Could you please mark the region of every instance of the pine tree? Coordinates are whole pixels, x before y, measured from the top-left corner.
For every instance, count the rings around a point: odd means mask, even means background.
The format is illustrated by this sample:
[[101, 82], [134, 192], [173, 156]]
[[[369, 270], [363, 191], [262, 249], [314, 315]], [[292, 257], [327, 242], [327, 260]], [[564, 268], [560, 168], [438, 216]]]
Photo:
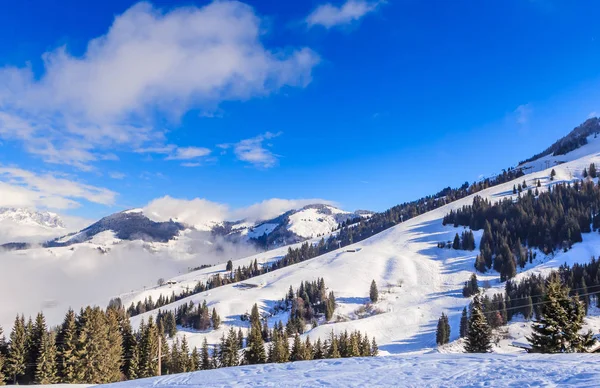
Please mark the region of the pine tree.
[[24, 317], [22, 316], [17, 316], [14, 323], [13, 329], [10, 335], [9, 353], [6, 362], [6, 367], [5, 367], [8, 377], [12, 379], [13, 384], [17, 384], [19, 378], [25, 374], [27, 361], [26, 337]]
[[31, 328], [27, 329], [28, 337], [27, 341], [28, 345], [27, 353], [28, 365], [26, 369], [26, 377], [28, 382], [32, 382], [35, 381], [36, 365], [41, 353], [42, 343], [47, 332], [47, 327], [45, 317], [42, 313], [38, 313], [36, 317], [34, 325], [27, 325]]
[[378, 355], [378, 346], [376, 342], [375, 337], [373, 337], [371, 347], [371, 356], [373, 356], [374, 357]]
[[552, 169], [551, 172], [550, 176], [550, 180], [553, 181], [555, 176], [556, 176], [556, 173], [554, 169]]
[[460, 323], [460, 337], [462, 338], [466, 337], [466, 336], [468, 329], [468, 318], [467, 311], [466, 307], [465, 307], [462, 312]]
[[211, 369], [211, 365], [212, 365], [210, 358], [208, 344], [206, 337], [205, 337], [203, 341], [203, 343], [201, 351], [201, 368], [202, 370], [206, 370]]
[[[248, 346], [244, 353], [244, 358], [247, 364], [261, 364], [266, 362], [266, 354], [263, 341], [261, 328], [259, 321], [255, 321], [251, 326], [250, 331], [248, 337]], [[256, 307], [256, 303], [254, 306]]]
[[444, 324], [444, 313], [442, 313], [442, 315], [438, 320], [437, 328], [436, 333], [436, 341], [437, 345], [441, 345], [445, 344], [444, 340], [446, 336], [445, 332], [446, 328]]
[[473, 301], [470, 318], [469, 318], [467, 334], [465, 346], [465, 351], [469, 353], [488, 353], [491, 349], [491, 330], [483, 313], [481, 303], [478, 296], [476, 296]]
[[459, 233], [456, 233], [454, 238], [452, 248], [456, 250], [460, 249], [460, 238], [458, 234]]
[[334, 334], [332, 330], [330, 339], [330, 343], [327, 356], [329, 358], [340, 358], [341, 356], [338, 347], [338, 338]]
[[123, 337], [121, 331], [121, 325], [119, 321], [119, 310], [112, 308], [108, 308], [104, 315], [105, 333], [106, 337], [102, 340], [102, 344], [106, 347], [102, 350], [104, 354], [103, 363], [103, 382], [107, 383], [118, 382], [121, 378], [121, 370], [123, 362]]
[[42, 339], [39, 356], [36, 362], [35, 379], [35, 384], [55, 384], [58, 380], [56, 358], [56, 349], [54, 336], [48, 332], [44, 332]]
[[528, 339], [535, 352], [548, 353], [582, 352], [594, 342], [591, 332], [582, 335], [578, 333], [582, 329], [584, 314], [584, 307], [581, 301], [576, 297], [569, 297], [569, 289], [562, 285], [558, 276], [554, 274], [550, 279], [541, 309], [541, 317], [532, 324], [533, 332]]
[[201, 364], [202, 362], [197, 347], [194, 347], [191, 354], [190, 359], [190, 371], [196, 371], [201, 369]]
[[591, 178], [595, 178], [597, 177], [597, 173], [596, 168], [594, 163], [591, 163], [589, 167], [589, 175]]
[[59, 330], [56, 341], [57, 345], [57, 358], [58, 374], [60, 378], [60, 382], [68, 384], [75, 382], [75, 373], [77, 336], [76, 330], [75, 312], [71, 309], [69, 309]]
[[370, 288], [370, 299], [372, 303], [376, 303], [378, 300], [378, 291], [377, 286], [375, 280], [372, 280], [372, 282]]
[[436, 336], [436, 343], [439, 345], [443, 345], [448, 343], [450, 339], [450, 327], [449, 323], [448, 316], [443, 313], [442, 312], [442, 316], [439, 318], [437, 327]]
[[4, 354], [0, 353], [0, 386], [6, 385], [5, 384], [6, 376], [5, 377], [4, 371], [5, 359]]
[[303, 349], [303, 345], [298, 334], [296, 334], [294, 338], [294, 341], [292, 346], [292, 350], [290, 354], [290, 361], [300, 361], [304, 360], [303, 356], [304, 352]]
[[217, 330], [220, 327], [221, 319], [216, 310], [216, 308], [213, 308], [212, 312], [212, 316], [211, 320], [212, 320], [213, 329]]

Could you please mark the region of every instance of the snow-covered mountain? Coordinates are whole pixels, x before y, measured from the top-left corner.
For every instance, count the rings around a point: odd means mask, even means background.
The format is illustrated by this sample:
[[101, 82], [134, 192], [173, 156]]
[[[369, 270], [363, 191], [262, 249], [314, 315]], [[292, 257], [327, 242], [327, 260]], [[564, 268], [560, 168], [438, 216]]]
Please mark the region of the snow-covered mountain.
[[18, 208], [0, 207], [0, 222], [8, 220], [16, 222], [23, 225], [40, 226], [51, 228], [66, 228], [61, 218], [55, 213], [44, 211], [39, 211], [23, 208]]
[[242, 237], [259, 242], [262, 246], [270, 248], [291, 244], [326, 235], [337, 229], [341, 224], [354, 221], [364, 217], [368, 217], [373, 213], [367, 211], [351, 212], [342, 210], [333, 206], [324, 204], [311, 204], [298, 209], [291, 210], [271, 220], [252, 222], [243, 221], [233, 222], [225, 222], [213, 229], [214, 233], [232, 237]]
[[[438, 248], [439, 241], [449, 241], [464, 229], [442, 224], [443, 217], [451, 211], [472, 204], [475, 195], [494, 202], [507, 198], [517, 199], [512, 187], [525, 181], [531, 187], [540, 182], [539, 192], [543, 192], [555, 184], [583, 179], [582, 171], [592, 163], [600, 164], [600, 140], [590, 133], [577, 148], [560, 156], [562, 162], [481, 191], [410, 219], [360, 242], [327, 253], [309, 260], [282, 268], [250, 279], [246, 283], [251, 286], [241, 287], [236, 283], [212, 289], [161, 307], [163, 311], [191, 302], [197, 304], [205, 301], [228, 318], [220, 329], [209, 332], [182, 331], [178, 336], [185, 335], [191, 346], [200, 346], [204, 338], [214, 344], [230, 328], [248, 327], [240, 318], [256, 302], [269, 324], [288, 319], [286, 314], [273, 315], [272, 305], [285, 296], [290, 286], [297, 287], [304, 281], [311, 281], [322, 277], [329, 290], [335, 293], [337, 306], [333, 320], [307, 330], [302, 337], [326, 339], [332, 331], [336, 333], [357, 330], [375, 336], [382, 354], [437, 352], [434, 333], [438, 318], [444, 313], [449, 316], [452, 343], [446, 350], [462, 352], [462, 345], [458, 337], [461, 311], [471, 300], [462, 296], [462, 287], [474, 271], [475, 256], [480, 252]], [[558, 251], [548, 257], [539, 251], [536, 260], [519, 270], [516, 280], [532, 273], [547, 273], [563, 264], [586, 263], [593, 256], [600, 257], [600, 237], [596, 232], [583, 235], [583, 241], [566, 252]], [[172, 278], [168, 285], [122, 294], [121, 298], [125, 306], [151, 297], [154, 301], [161, 295], [177, 294], [201, 282], [205, 282], [217, 273], [226, 276], [225, 264]], [[260, 267], [280, 260], [290, 247], [285, 246], [234, 261], [232, 267], [247, 266], [256, 260]], [[478, 276], [481, 284], [489, 286], [488, 293], [503, 293], [504, 284], [494, 270]], [[310, 207], [298, 216], [288, 215], [288, 228], [292, 228], [295, 222], [318, 218]], [[379, 285], [380, 300], [369, 308], [369, 285], [373, 279]], [[503, 353], [523, 351], [510, 346], [511, 338], [507, 337], [494, 346], [494, 351]], [[587, 326], [597, 331], [600, 327], [600, 316], [592, 314], [586, 318]], [[150, 311], [132, 318], [134, 326], [157, 312]], [[507, 327], [507, 335], [523, 335], [522, 331], [515, 331]], [[475, 241], [479, 243], [482, 231], [474, 231]], [[549, 177], [553, 168], [555, 172], [554, 180]], [[308, 240], [316, 245], [320, 238]]]
[[[540, 169], [527, 169], [524, 176], [483, 190], [407, 220], [357, 243], [324, 254], [317, 257], [251, 278], [241, 286], [235, 283], [222, 286], [161, 306], [161, 310], [173, 310], [184, 304], [206, 302], [226, 318], [219, 329], [207, 332], [181, 331], [178, 336], [185, 335], [190, 346], [200, 346], [205, 337], [212, 345], [231, 328], [248, 328], [248, 323], [240, 319], [256, 302], [271, 326], [275, 321], [288, 319], [285, 313], [273, 314], [273, 306], [285, 296], [290, 286], [296, 288], [303, 282], [323, 278], [329, 290], [335, 293], [337, 306], [334, 319], [307, 330], [304, 334], [314, 340], [345, 331], [358, 330], [376, 338], [382, 354], [423, 353], [437, 351], [462, 352], [462, 345], [458, 337], [461, 310], [471, 301], [462, 296], [462, 287], [474, 271], [473, 265], [478, 252], [438, 248], [438, 242], [450, 240], [464, 229], [442, 224], [443, 217], [451, 211], [472, 204], [475, 195], [494, 202], [507, 198], [517, 199], [512, 187], [525, 181], [530, 188], [540, 182], [539, 192], [543, 192], [554, 184], [582, 179], [583, 169], [600, 162], [600, 140], [591, 132], [575, 148], [561, 155], [547, 154], [523, 163], [537, 163]], [[107, 259], [117, 252], [126, 257], [140, 256], [139, 251], [128, 251], [128, 247], [151, 248], [163, 256], [197, 260], [202, 257], [197, 246], [186, 245], [192, 238], [193, 229], [172, 220], [165, 227], [171, 237], [160, 235], [162, 242], [139, 239], [129, 228], [140, 224], [153, 226], [139, 210], [120, 213], [116, 220], [105, 220], [86, 228], [83, 239], [76, 240], [71, 247], [62, 246], [36, 249], [39, 254], [54, 255], [61, 261], [70, 254], [77, 258], [78, 249], [97, 248], [97, 244], [113, 239], [117, 242]], [[258, 239], [271, 236], [272, 241], [290, 242], [280, 237], [294, 235], [316, 245], [321, 239], [319, 234], [328, 233], [338, 224], [364, 214], [344, 212], [328, 205], [312, 205], [285, 213], [273, 219], [260, 222], [234, 222], [221, 224], [211, 233], [228, 241], [232, 237]], [[210, 267], [173, 276], [164, 271], [161, 276], [168, 280], [164, 285], [156, 286], [151, 281], [141, 287], [132, 283], [118, 287], [125, 290], [110, 296], [119, 296], [126, 307], [151, 297], [155, 301], [161, 296], [177, 295], [218, 274], [223, 278], [231, 274], [226, 270], [225, 259]], [[532, 273], [547, 273], [563, 264], [586, 263], [593, 256], [600, 257], [600, 236], [596, 233], [583, 234], [583, 241], [565, 252], [558, 251], [548, 257], [539, 251], [536, 260], [519, 270], [516, 280]], [[256, 261], [259, 268], [282, 259], [290, 248], [300, 247], [301, 241], [290, 245], [282, 245], [268, 251], [236, 256], [227, 254], [221, 257], [234, 258], [233, 267], [248, 266]], [[438, 319], [443, 312], [449, 316], [452, 343], [442, 349], [437, 349], [434, 332]], [[503, 292], [505, 286], [495, 271], [478, 275], [481, 284], [489, 287], [487, 293]], [[507, 337], [494, 347], [495, 352], [517, 352], [521, 350], [509, 346], [512, 334], [522, 336], [524, 331], [511, 326], [523, 323], [515, 322], [505, 328]], [[368, 306], [370, 284], [373, 279], [379, 287], [380, 297], [377, 303]], [[156, 315], [157, 311], [149, 311], [131, 318], [134, 326]], [[593, 312], [586, 320], [588, 326], [597, 330], [600, 326], [600, 315]], [[544, 158], [559, 158], [547, 169]], [[475, 241], [479, 243], [482, 231], [474, 231]], [[121, 237], [135, 238], [126, 244]], [[86, 257], [91, 256], [92, 249], [87, 249]], [[549, 178], [554, 168], [554, 180]]]

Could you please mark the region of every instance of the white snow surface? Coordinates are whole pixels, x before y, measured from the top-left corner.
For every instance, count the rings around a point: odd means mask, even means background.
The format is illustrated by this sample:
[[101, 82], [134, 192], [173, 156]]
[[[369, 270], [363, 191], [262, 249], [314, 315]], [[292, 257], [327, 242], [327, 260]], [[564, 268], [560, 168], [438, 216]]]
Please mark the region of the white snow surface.
[[[261, 312], [267, 317], [274, 303], [283, 298], [290, 286], [297, 288], [302, 281], [312, 281], [323, 276], [327, 287], [335, 293], [338, 306], [331, 322], [321, 322], [318, 327], [307, 330], [303, 337], [326, 339], [331, 332], [359, 330], [376, 338], [382, 354], [425, 353], [435, 350], [435, 330], [438, 319], [442, 313], [448, 314], [451, 327], [451, 340], [458, 339], [460, 314], [470, 300], [462, 296], [462, 287], [474, 271], [473, 265], [479, 246], [474, 252], [436, 248], [439, 241], [451, 241], [456, 233], [460, 233], [463, 229], [442, 225], [442, 219], [449, 211], [472, 203], [475, 194], [493, 201], [512, 196], [512, 187], [526, 180], [528, 186], [533, 188], [539, 178], [542, 185], [540, 191], [546, 190], [549, 185], [581, 178], [581, 171], [591, 163], [600, 163], [600, 142], [592, 141], [585, 147], [587, 156], [554, 167], [556, 174], [554, 181], [549, 180], [550, 169], [539, 171], [480, 192], [409, 220], [363, 241], [307, 261], [250, 279], [250, 283], [262, 285], [253, 289], [233, 284], [221, 287], [186, 298], [160, 309], [167, 310], [188, 302], [201, 303], [205, 299], [211, 308], [215, 307], [224, 320], [223, 325], [217, 330], [201, 333], [186, 329], [179, 330], [178, 337], [186, 336], [191, 346], [200, 346], [204, 337], [213, 345], [230, 327], [248, 329], [248, 323], [240, 321], [240, 315], [249, 311], [254, 303], [258, 303]], [[600, 234], [590, 233], [583, 235], [583, 243], [575, 244], [571, 250], [548, 257], [539, 252], [535, 261], [520, 271], [519, 277], [529, 273], [548, 272], [564, 263], [570, 264], [588, 262], [592, 256], [600, 257]], [[226, 274], [224, 264], [174, 278], [177, 284], [121, 295], [125, 306], [151, 296], [155, 301], [161, 293], [167, 295], [195, 285], [197, 281], [205, 281], [216, 273]], [[379, 287], [380, 300], [373, 306], [380, 313], [359, 319], [355, 312], [368, 302], [369, 286], [374, 279]], [[234, 266], [247, 265], [256, 259], [260, 264], [279, 259], [286, 253], [288, 246], [234, 261]], [[488, 293], [503, 292], [504, 287], [495, 271], [477, 275], [482, 285], [489, 285]], [[157, 312], [148, 312], [131, 319], [136, 327], [142, 319], [146, 320]], [[268, 317], [270, 326], [280, 319], [285, 323], [286, 313], [275, 317]], [[479, 243], [482, 231], [475, 231], [475, 240]]]
[[597, 387], [600, 376], [600, 370], [597, 366], [600, 361], [600, 356], [576, 354], [564, 355], [469, 355], [429, 354], [423, 355], [333, 359], [277, 364], [254, 365], [165, 376], [119, 383], [106, 386], [115, 388], [210, 387], [412, 387], [473, 387], [482, 386], [505, 387], [556, 387], [560, 386], [579, 387]]

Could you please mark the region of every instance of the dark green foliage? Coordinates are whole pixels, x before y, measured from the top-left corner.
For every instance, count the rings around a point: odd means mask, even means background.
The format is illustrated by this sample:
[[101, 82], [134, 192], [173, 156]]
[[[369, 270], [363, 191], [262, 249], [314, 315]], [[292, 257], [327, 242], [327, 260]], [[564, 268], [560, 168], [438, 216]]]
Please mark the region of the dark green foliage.
[[501, 274], [501, 280], [510, 279], [516, 274], [516, 266], [524, 267], [529, 257], [524, 246], [535, 247], [548, 254], [559, 248], [568, 249], [575, 243], [582, 241], [582, 233], [591, 231], [591, 224], [595, 230], [600, 227], [600, 188], [591, 182], [577, 182], [573, 185], [561, 184], [554, 185], [552, 191], [542, 193], [537, 197], [532, 194], [523, 195], [515, 202], [509, 199], [493, 204], [479, 197], [475, 197], [472, 205], [451, 212], [444, 217], [444, 224], [449, 224], [469, 226], [472, 230], [485, 229], [480, 244], [480, 258], [476, 263], [477, 269], [482, 270], [484, 260], [487, 268], [492, 267]]
[[549, 353], [582, 352], [595, 341], [590, 330], [584, 335], [578, 333], [582, 327], [585, 314], [584, 305], [578, 297], [569, 297], [569, 289], [561, 284], [559, 276], [555, 274], [549, 279], [540, 318], [534, 322], [532, 335], [528, 338], [533, 348], [533, 352]]
[[468, 316], [466, 307], [465, 307], [462, 312], [461, 316], [460, 325], [460, 337], [462, 338], [466, 337], [466, 336], [468, 329]]
[[27, 362], [26, 335], [24, 316], [17, 316], [10, 336], [9, 353], [6, 362], [5, 369], [9, 378], [15, 385], [24, 374], [25, 374]]
[[439, 345], [443, 345], [448, 343], [450, 339], [450, 327], [447, 315], [446, 316], [443, 312], [438, 321], [436, 333], [436, 343]]
[[462, 291], [464, 297], [469, 297], [478, 293], [479, 289], [478, 282], [476, 274], [473, 273], [471, 276], [469, 281], [465, 282], [465, 284]]
[[482, 310], [482, 306], [478, 297], [475, 297], [471, 308], [471, 312], [469, 320], [466, 340], [465, 345], [465, 351], [469, 353], [488, 353], [491, 349], [491, 329]]
[[378, 300], [378, 289], [375, 280], [372, 280], [372, 282], [370, 288], [370, 292], [369, 296], [372, 303], [376, 303]]
[[36, 362], [35, 376], [34, 380], [36, 384], [54, 384], [59, 381], [56, 360], [56, 349], [54, 335], [45, 331], [42, 335], [38, 358]]
[[75, 355], [77, 343], [77, 331], [75, 319], [75, 314], [73, 310], [69, 309], [61, 326], [56, 337], [57, 349], [57, 358], [58, 374], [60, 377], [60, 382], [68, 384], [75, 382], [75, 367], [77, 359]]

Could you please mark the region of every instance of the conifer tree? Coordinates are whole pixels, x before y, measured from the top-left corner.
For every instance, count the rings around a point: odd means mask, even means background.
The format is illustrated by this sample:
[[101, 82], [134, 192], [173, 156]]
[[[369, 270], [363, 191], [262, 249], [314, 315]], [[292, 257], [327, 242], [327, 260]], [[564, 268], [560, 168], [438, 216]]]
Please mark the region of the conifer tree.
[[467, 334], [465, 346], [465, 351], [469, 353], [488, 353], [491, 349], [491, 330], [483, 313], [481, 303], [478, 296], [476, 296], [473, 301], [470, 318], [469, 318]]
[[316, 359], [323, 359], [325, 356], [322, 343], [320, 339], [319, 337], [314, 347], [314, 353], [313, 358]]
[[123, 362], [123, 336], [121, 330], [121, 325], [119, 321], [119, 310], [111, 307], [107, 309], [104, 315], [105, 333], [106, 337], [102, 339], [101, 343], [106, 347], [102, 350], [104, 354], [103, 363], [103, 382], [107, 383], [116, 382], [121, 379], [121, 370]]
[[0, 386], [5, 385], [6, 375], [5, 377], [4, 370], [5, 358], [4, 354], [0, 353]]
[[372, 280], [372, 282], [370, 288], [370, 299], [372, 303], [376, 303], [378, 300], [378, 291], [377, 286], [375, 280]]
[[[261, 328], [260, 326], [260, 322], [255, 320], [251, 325], [250, 331], [248, 337], [248, 346], [244, 353], [244, 358], [247, 364], [261, 364], [266, 362], [266, 354], [263, 341]], [[258, 310], [256, 312], [258, 315]], [[254, 306], [256, 307], [256, 303]]]
[[443, 312], [440, 318], [439, 317], [436, 333], [436, 343], [439, 345], [443, 345], [449, 342], [450, 336], [450, 327], [448, 317]]
[[43, 335], [39, 354], [36, 362], [35, 379], [35, 384], [55, 384], [58, 380], [56, 358], [56, 349], [54, 336], [48, 332], [44, 332]]
[[303, 346], [303, 345], [298, 334], [296, 333], [293, 343], [292, 348], [290, 355], [290, 361], [300, 361], [304, 360], [303, 355], [304, 355]]
[[378, 346], [376, 342], [375, 337], [373, 337], [371, 347], [371, 356], [373, 356], [374, 357], [378, 355]]
[[535, 352], [548, 353], [582, 352], [594, 342], [591, 331], [585, 334], [579, 334], [583, 324], [584, 312], [584, 307], [581, 301], [576, 297], [569, 297], [569, 289], [562, 285], [558, 276], [554, 274], [550, 279], [541, 309], [541, 317], [532, 324], [533, 332], [528, 339]]
[[552, 169], [551, 172], [550, 176], [550, 180], [553, 181], [555, 176], [556, 176], [556, 173], [554, 169]]
[[206, 370], [211, 369], [211, 365], [212, 365], [210, 358], [208, 344], [206, 337], [205, 337], [203, 341], [201, 352], [201, 368], [202, 370]]
[[190, 366], [189, 370], [192, 371], [196, 371], [201, 369], [201, 365], [202, 361], [200, 357], [200, 353], [198, 351], [197, 347], [194, 347], [190, 356]]
[[213, 328], [216, 330], [220, 327], [221, 319], [216, 310], [216, 308], [213, 308], [212, 313], [212, 319], [211, 317]]
[[73, 310], [69, 309], [61, 326], [56, 337], [57, 351], [57, 362], [59, 381], [67, 384], [75, 382], [76, 349], [77, 343], [77, 337], [75, 315]]
[[9, 378], [13, 380], [13, 384], [17, 384], [20, 378], [25, 374], [27, 361], [26, 337], [24, 317], [22, 316], [17, 316], [14, 323], [13, 329], [10, 335], [9, 353], [6, 362], [6, 366], [5, 368]]
[[465, 307], [462, 312], [460, 323], [460, 337], [462, 338], [466, 337], [466, 336], [468, 329], [468, 318], [467, 311], [466, 307]]
[[338, 341], [337, 336], [334, 335], [333, 330], [331, 333], [330, 339], [330, 343], [327, 356], [329, 358], [341, 358], [340, 353], [338, 347]]
[[459, 233], [456, 233], [454, 238], [452, 248], [456, 250], [460, 249], [460, 238], [458, 234]]

